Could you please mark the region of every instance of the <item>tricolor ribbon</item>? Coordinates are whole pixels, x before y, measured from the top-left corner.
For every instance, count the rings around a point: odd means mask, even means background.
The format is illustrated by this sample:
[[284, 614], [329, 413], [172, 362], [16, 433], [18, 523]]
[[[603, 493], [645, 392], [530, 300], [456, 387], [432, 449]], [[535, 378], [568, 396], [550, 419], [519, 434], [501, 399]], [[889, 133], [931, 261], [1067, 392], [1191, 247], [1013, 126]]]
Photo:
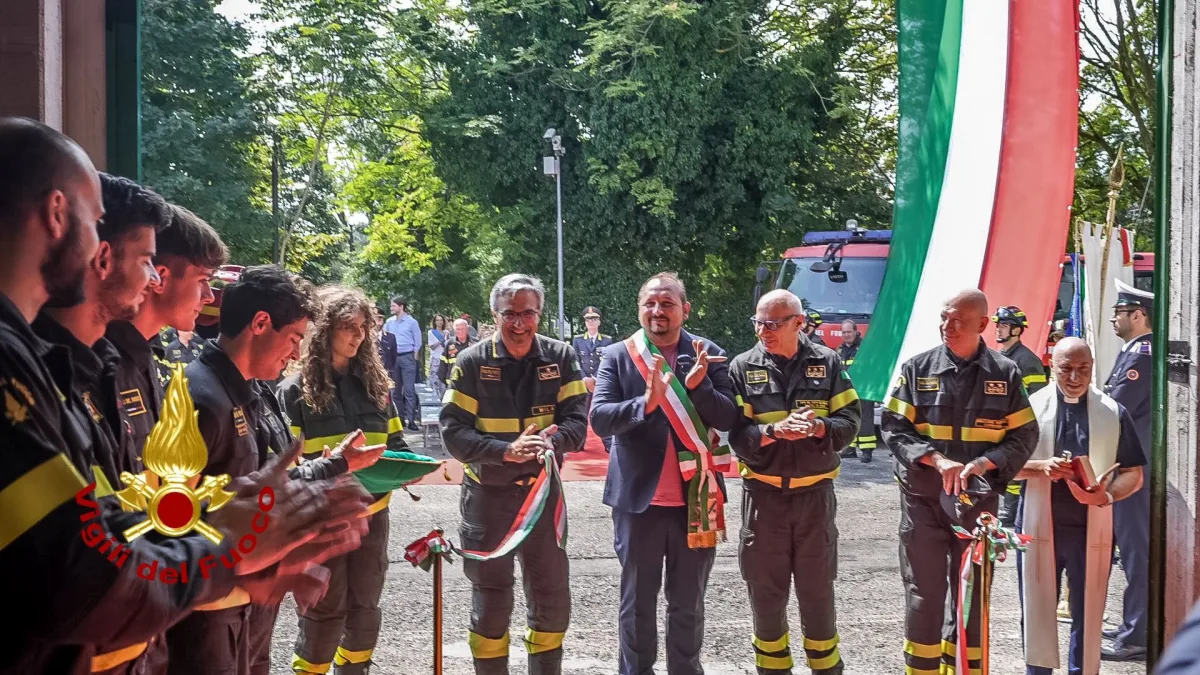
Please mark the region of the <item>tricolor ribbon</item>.
[[994, 515], [985, 512], [979, 516], [976, 527], [972, 533], [957, 525], [952, 526], [958, 538], [970, 541], [963, 553], [959, 568], [958, 611], [956, 619], [956, 634], [955, 671], [962, 673], [972, 672], [969, 665], [967, 631], [975, 582], [975, 566], [980, 568], [981, 586], [980, 629], [981, 675], [987, 675], [989, 658], [990, 596], [990, 579], [995, 562], [1006, 560], [1008, 551], [1025, 551], [1032, 537], [1004, 527]]
[[452, 562], [452, 546], [449, 541], [445, 539], [441, 530], [434, 530], [428, 535], [409, 544], [405, 549], [404, 558], [414, 566], [428, 572], [432, 567], [436, 557], [448, 562]]
[[508, 532], [497, 547], [489, 552], [467, 550], [452, 545], [453, 549], [464, 558], [477, 561], [487, 561], [503, 557], [514, 551], [532, 531], [542, 515], [556, 486], [560, 496], [555, 507], [554, 519], [556, 539], [559, 547], [565, 550], [567, 545], [567, 516], [561, 478], [553, 450], [546, 449], [538, 457], [544, 468], [535, 481]]

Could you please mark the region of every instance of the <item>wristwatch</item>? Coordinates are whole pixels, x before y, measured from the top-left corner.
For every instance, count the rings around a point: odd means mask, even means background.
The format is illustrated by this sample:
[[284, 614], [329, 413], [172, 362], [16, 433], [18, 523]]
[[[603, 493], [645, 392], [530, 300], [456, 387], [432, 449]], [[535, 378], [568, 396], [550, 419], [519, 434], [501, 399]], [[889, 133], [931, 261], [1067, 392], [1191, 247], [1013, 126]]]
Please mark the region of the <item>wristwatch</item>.
[[774, 433], [774, 423], [770, 423], [765, 426], [764, 431], [764, 435], [773, 440], [778, 440]]

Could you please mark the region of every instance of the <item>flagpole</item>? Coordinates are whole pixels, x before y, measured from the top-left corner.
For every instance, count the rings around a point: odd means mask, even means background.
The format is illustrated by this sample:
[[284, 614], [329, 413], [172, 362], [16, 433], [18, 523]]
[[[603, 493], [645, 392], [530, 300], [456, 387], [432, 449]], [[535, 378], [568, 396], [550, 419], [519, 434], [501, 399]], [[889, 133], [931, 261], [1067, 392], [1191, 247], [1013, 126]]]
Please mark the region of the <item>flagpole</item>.
[[1116, 223], [1116, 210], [1119, 193], [1124, 181], [1123, 148], [1119, 148], [1117, 156], [1109, 175], [1108, 209], [1107, 209], [1104, 233], [1105, 243], [1101, 265], [1099, 306], [1102, 313], [1104, 309], [1104, 301], [1110, 252], [1112, 244], [1112, 236]]
[[[443, 560], [443, 555], [435, 555], [433, 559], [433, 611], [434, 675], [443, 675], [443, 631], [442, 600], [443, 580], [442, 576]], [[439, 536], [442, 531], [438, 530]]]

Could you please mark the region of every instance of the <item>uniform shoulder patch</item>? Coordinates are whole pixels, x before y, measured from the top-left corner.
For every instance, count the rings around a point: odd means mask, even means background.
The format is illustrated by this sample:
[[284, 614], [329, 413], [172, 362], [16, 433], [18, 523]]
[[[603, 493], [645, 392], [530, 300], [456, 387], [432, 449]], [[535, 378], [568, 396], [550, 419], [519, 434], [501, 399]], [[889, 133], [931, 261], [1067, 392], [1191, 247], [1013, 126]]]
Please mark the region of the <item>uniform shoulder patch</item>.
[[550, 364], [548, 365], [540, 366], [537, 370], [539, 381], [558, 379], [561, 377], [560, 370], [557, 364]]
[[1152, 343], [1148, 341], [1143, 341], [1137, 344], [1136, 353], [1141, 354], [1148, 355], [1152, 355]]
[[[940, 391], [940, 377], [917, 377], [916, 390], [919, 391]], [[901, 383], [903, 383], [903, 377], [901, 377]]]
[[822, 378], [826, 377], [826, 367], [823, 365], [811, 366], [806, 366], [806, 377], [811, 378]]
[[479, 370], [479, 379], [485, 381], [501, 381], [501, 370], [499, 367], [487, 366], [481, 366]]
[[984, 392], [987, 395], [1007, 395], [1007, 382], [1003, 381], [985, 381]]
[[747, 384], [766, 384], [769, 380], [769, 374], [767, 370], [750, 370], [746, 372], [746, 380]]

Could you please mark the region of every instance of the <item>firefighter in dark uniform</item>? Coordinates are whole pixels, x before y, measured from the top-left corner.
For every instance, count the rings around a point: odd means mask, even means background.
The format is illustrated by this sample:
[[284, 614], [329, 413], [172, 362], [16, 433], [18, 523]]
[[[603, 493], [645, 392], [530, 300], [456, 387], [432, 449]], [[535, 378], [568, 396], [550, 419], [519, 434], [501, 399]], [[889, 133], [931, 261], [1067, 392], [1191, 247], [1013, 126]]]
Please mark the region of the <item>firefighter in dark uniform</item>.
[[[320, 289], [321, 310], [302, 347], [301, 370], [284, 378], [277, 393], [295, 434], [304, 438], [306, 457], [318, 458], [348, 434], [361, 429], [367, 444], [399, 451], [409, 449], [404, 440], [401, 421], [389, 397], [390, 382], [371, 337], [378, 329], [370, 299], [356, 289], [333, 286]], [[297, 673], [326, 673], [331, 669], [343, 675], [367, 673], [381, 626], [380, 599], [388, 567], [389, 505], [391, 493], [373, 494], [369, 530], [357, 551], [329, 561], [329, 589], [320, 602], [300, 615], [300, 628], [291, 669]], [[350, 471], [361, 467], [347, 466]]]
[[122, 431], [130, 435], [130, 442], [139, 457], [147, 439], [159, 417], [164, 388], [158, 369], [167, 363], [165, 353], [157, 340], [147, 339], [131, 321], [114, 321], [108, 325], [105, 337], [116, 349], [120, 357], [115, 376], [117, 387], [117, 407], [120, 412]]
[[466, 320], [461, 318], [455, 320], [453, 324], [453, 337], [447, 342], [439, 363], [438, 378], [445, 383], [450, 377], [459, 355], [477, 341], [469, 334], [469, 325]]
[[[902, 367], [896, 384], [883, 406], [882, 439], [895, 456], [895, 471], [901, 490], [900, 558], [907, 599], [905, 658], [909, 673], [935, 674], [953, 665], [957, 635], [953, 627], [957, 609], [957, 574], [952, 572], [966, 545], [952, 530], [953, 523], [940, 501], [942, 494], [959, 494], [973, 477], [982, 477], [991, 490], [977, 504], [982, 510], [996, 513], [1000, 493], [1031, 456], [1039, 433], [1016, 365], [989, 350], [980, 338], [989, 321], [987, 299], [978, 289], [961, 292], [944, 305], [941, 322], [942, 345], [909, 359]], [[969, 656], [979, 656], [979, 585], [973, 595], [967, 632]], [[980, 667], [977, 660], [971, 660], [971, 669]]]
[[[991, 319], [996, 326], [996, 342], [1000, 345], [999, 352], [1017, 365], [1022, 376], [1022, 380], [1028, 394], [1034, 393], [1047, 385], [1048, 380], [1043, 362], [1033, 351], [1023, 344], [1021, 336], [1028, 327], [1028, 320], [1025, 313], [1016, 306], [1005, 306], [998, 309]], [[1008, 486], [1002, 498], [999, 515], [1003, 524], [1011, 528], [1015, 526], [1020, 492], [1020, 481], [1013, 481]]]
[[[461, 353], [451, 374], [440, 420], [446, 446], [451, 455], [464, 464], [460, 540], [463, 548], [486, 551], [496, 549], [512, 526], [532, 484], [542, 469], [537, 458], [549, 450], [560, 467], [565, 453], [581, 450], [587, 429], [586, 390], [574, 351], [568, 344], [536, 334], [545, 293], [540, 281], [527, 275], [511, 274], [501, 278], [491, 291], [491, 303], [498, 333]], [[561, 674], [562, 642], [569, 622], [570, 600], [567, 554], [557, 545], [553, 516], [559, 495], [556, 490], [532, 531], [514, 554], [485, 562], [464, 560], [464, 572], [472, 584], [473, 605], [469, 641], [477, 674], [508, 673], [509, 627], [513, 605], [514, 555], [521, 557], [528, 608], [525, 641], [530, 675]]]
[[854, 438], [859, 422], [858, 396], [837, 354], [808, 340], [801, 332], [800, 300], [787, 290], [775, 290], [762, 296], [753, 322], [760, 342], [733, 360], [729, 370], [743, 414], [730, 433], [730, 443], [739, 458], [739, 470], [744, 479], [739, 563], [747, 584], [753, 613], [755, 660], [758, 674], [790, 673], [793, 666], [787, 617], [788, 591], [794, 576], [808, 667], [815, 673], [843, 673], [833, 593], [837, 566], [836, 498], [833, 483], [841, 468], [838, 450]]
[[204, 346], [205, 340], [190, 331], [181, 332], [170, 326], [166, 326], [159, 331], [158, 340], [163, 349], [166, 360], [171, 363], [189, 364], [198, 357]]
[[[1112, 324], [1117, 335], [1126, 341], [1104, 386], [1105, 393], [1125, 407], [1132, 417], [1148, 464], [1152, 445], [1152, 317], [1154, 309], [1154, 295], [1127, 285], [1116, 279], [1117, 300], [1113, 308]], [[1113, 642], [1102, 647], [1102, 659], [1113, 661], [1142, 661], [1146, 657], [1148, 600], [1150, 496], [1148, 481], [1136, 493], [1113, 505], [1113, 535], [1127, 583], [1124, 595], [1122, 624], [1114, 631], [1105, 631], [1105, 636]]]
[[[578, 355], [584, 382], [588, 389], [587, 405], [590, 411], [592, 395], [595, 385], [595, 381], [604, 349], [613, 343], [613, 337], [599, 332], [602, 317], [594, 306], [587, 306], [584, 311], [583, 316], [587, 329], [585, 333], [573, 337], [572, 345]], [[611, 449], [611, 437], [603, 437], [602, 441], [607, 451]]]
[[817, 331], [817, 328], [822, 325], [823, 321], [821, 314], [817, 311], [811, 308], [804, 311], [806, 322], [803, 329], [805, 336], [814, 344], [822, 346], [826, 346], [825, 342]]
[[[873, 459], [873, 453], [877, 446], [874, 419], [874, 402], [860, 399], [860, 426], [853, 443], [842, 451], [841, 456], [845, 458], [853, 458], [858, 454], [862, 463], [870, 463]], [[861, 336], [857, 329], [857, 324], [851, 320], [846, 320], [841, 323], [841, 345], [836, 349], [844, 367], [849, 368], [854, 362], [858, 351], [861, 346]]]

